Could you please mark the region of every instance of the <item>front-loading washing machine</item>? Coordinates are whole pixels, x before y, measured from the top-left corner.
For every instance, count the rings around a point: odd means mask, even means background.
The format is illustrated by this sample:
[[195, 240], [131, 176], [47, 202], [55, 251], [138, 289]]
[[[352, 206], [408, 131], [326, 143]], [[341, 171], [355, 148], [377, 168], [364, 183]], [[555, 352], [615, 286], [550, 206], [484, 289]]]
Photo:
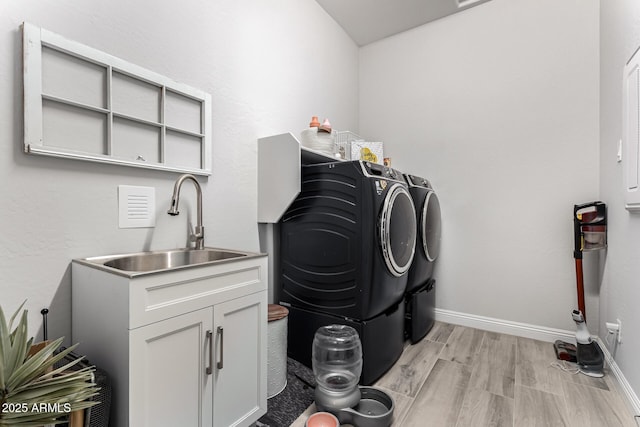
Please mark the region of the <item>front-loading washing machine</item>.
[[[349, 161], [302, 166], [301, 191], [280, 220], [279, 283], [280, 304], [287, 306], [290, 312], [288, 348], [291, 357], [310, 366], [313, 334], [318, 327], [333, 323], [352, 324], [360, 332], [363, 349], [363, 384], [372, 382], [392, 365], [402, 352], [404, 328], [404, 298], [408, 272], [414, 257], [417, 231], [415, 208], [405, 180], [400, 172], [381, 165], [360, 161]], [[377, 335], [374, 330], [385, 331]]]
[[435, 319], [435, 285], [436, 281], [433, 275], [435, 262], [440, 252], [441, 232], [441, 212], [439, 200], [431, 184], [427, 179], [407, 174], [405, 177], [416, 208], [417, 238], [416, 250], [413, 262], [409, 270], [405, 299], [406, 319], [405, 331], [408, 338], [414, 343], [422, 339], [432, 327]]
[[415, 207], [402, 173], [377, 164], [359, 161], [303, 165], [301, 191], [282, 217], [280, 224], [280, 267], [281, 301], [287, 303], [332, 314], [358, 319], [369, 319], [381, 313], [400, 300], [405, 292], [408, 272], [414, 257], [417, 233]]

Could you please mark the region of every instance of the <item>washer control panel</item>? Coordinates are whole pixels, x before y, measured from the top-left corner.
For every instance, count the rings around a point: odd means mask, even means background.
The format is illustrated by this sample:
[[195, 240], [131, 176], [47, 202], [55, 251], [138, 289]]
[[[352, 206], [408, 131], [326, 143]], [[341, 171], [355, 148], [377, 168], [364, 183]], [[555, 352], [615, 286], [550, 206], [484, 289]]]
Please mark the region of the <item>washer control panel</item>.
[[396, 170], [379, 164], [368, 162], [364, 162], [362, 163], [365, 173], [369, 176], [375, 176], [398, 181], [403, 181], [402, 173]]

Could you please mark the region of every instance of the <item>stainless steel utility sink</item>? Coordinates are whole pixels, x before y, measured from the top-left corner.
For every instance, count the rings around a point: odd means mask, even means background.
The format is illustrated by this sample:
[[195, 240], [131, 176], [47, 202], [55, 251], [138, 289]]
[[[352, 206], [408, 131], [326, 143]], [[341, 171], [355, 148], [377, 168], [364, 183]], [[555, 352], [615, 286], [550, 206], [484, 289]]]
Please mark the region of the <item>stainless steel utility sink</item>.
[[263, 254], [222, 249], [210, 248], [202, 249], [178, 249], [144, 252], [129, 254], [115, 255], [94, 257], [76, 260], [86, 265], [128, 276], [185, 268], [229, 261], [236, 259], [257, 256], [263, 256]]

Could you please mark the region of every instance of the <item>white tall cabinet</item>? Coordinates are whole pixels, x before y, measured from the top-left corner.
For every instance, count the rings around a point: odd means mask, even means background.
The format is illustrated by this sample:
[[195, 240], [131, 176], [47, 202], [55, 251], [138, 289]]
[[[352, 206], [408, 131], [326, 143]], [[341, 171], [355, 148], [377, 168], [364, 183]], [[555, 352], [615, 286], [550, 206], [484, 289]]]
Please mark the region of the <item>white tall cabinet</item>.
[[255, 256], [229, 262], [161, 273], [135, 275], [119, 274], [92, 266], [79, 260], [74, 261], [72, 267], [72, 325], [73, 341], [81, 343], [77, 351], [88, 356], [91, 362], [106, 370], [113, 384], [111, 424], [119, 426], [250, 426], [266, 411], [267, 273], [267, 256]]
[[279, 221], [281, 217], [300, 192], [301, 180], [301, 166], [305, 165], [338, 161], [335, 157], [330, 157], [323, 153], [302, 146], [296, 137], [290, 133], [285, 133], [258, 139], [258, 209], [257, 216], [259, 225], [260, 247], [262, 251], [270, 254], [269, 263], [269, 270], [271, 275], [269, 279], [269, 301], [277, 304], [279, 300], [278, 290], [279, 286], [279, 280], [276, 274], [279, 263], [278, 257]]

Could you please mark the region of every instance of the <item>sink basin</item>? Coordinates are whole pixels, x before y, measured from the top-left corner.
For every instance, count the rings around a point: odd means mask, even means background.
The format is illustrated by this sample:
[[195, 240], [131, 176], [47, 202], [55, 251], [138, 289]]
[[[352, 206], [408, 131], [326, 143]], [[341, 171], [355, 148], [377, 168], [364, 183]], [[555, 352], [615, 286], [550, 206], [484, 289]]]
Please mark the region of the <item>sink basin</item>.
[[98, 268], [111, 270], [114, 269], [120, 271], [126, 275], [164, 271], [214, 263], [218, 263], [246, 257], [263, 255], [247, 252], [210, 248], [202, 249], [176, 249], [97, 257], [83, 259], [78, 261]]
[[246, 256], [246, 254], [242, 253], [211, 249], [204, 249], [202, 250], [174, 250], [146, 253], [120, 257], [104, 263], [105, 266], [127, 271], [149, 271], [169, 269], [177, 267], [235, 258]]

